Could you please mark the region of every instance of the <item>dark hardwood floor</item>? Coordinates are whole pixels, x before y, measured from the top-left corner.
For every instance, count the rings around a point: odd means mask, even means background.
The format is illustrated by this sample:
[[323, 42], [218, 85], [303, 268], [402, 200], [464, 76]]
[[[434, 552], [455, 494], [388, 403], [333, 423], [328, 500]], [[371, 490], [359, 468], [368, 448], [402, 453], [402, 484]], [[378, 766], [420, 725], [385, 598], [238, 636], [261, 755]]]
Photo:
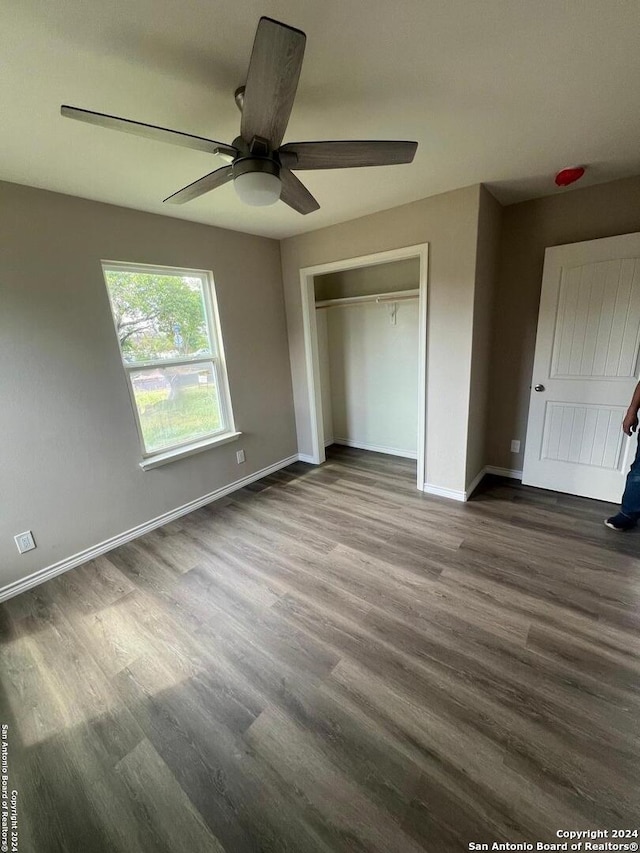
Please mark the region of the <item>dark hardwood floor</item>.
[[558, 829], [632, 828], [640, 815], [639, 672], [640, 533], [616, 534], [601, 524], [610, 505], [529, 489], [508, 481], [488, 481], [466, 506], [418, 493], [414, 485], [414, 462], [336, 447], [320, 469], [297, 464], [0, 606], [1, 721], [9, 725], [10, 788], [17, 788], [21, 853], [272, 851], [464, 852], [470, 841], [555, 841]]

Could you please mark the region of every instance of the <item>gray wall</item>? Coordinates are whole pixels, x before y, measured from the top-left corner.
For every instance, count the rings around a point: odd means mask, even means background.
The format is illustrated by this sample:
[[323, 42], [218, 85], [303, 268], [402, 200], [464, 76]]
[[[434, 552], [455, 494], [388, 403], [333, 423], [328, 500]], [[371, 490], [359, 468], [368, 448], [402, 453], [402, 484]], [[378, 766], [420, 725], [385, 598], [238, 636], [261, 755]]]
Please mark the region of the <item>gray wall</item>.
[[487, 463], [486, 450], [488, 431], [490, 380], [490, 363], [493, 332], [493, 296], [500, 246], [502, 208], [486, 188], [481, 187], [478, 225], [473, 323], [473, 330], [468, 430], [466, 484], [468, 488]]
[[480, 187], [476, 185], [284, 240], [281, 245], [299, 451], [303, 454], [312, 453], [301, 302], [300, 268], [422, 243], [429, 243], [429, 280], [427, 346], [427, 436], [425, 451], [428, 482], [440, 488], [463, 491], [466, 485], [466, 462], [477, 234]]
[[[490, 406], [487, 441], [487, 464], [518, 470], [522, 469], [544, 257], [546, 247], [640, 231], [640, 176], [508, 206], [503, 211], [499, 270], [494, 299], [493, 315], [494, 329], [491, 361]], [[521, 454], [510, 454], [510, 439], [521, 439]]]
[[[7, 183], [0, 183], [0, 436], [0, 587], [292, 455], [297, 452], [278, 242]], [[100, 265], [100, 259], [211, 269], [215, 278], [236, 426], [245, 434], [237, 441], [146, 472], [141, 471], [139, 444]], [[12, 536], [32, 528], [38, 548], [20, 557]], [[237, 466], [234, 453], [241, 447], [246, 450], [246, 464]]]

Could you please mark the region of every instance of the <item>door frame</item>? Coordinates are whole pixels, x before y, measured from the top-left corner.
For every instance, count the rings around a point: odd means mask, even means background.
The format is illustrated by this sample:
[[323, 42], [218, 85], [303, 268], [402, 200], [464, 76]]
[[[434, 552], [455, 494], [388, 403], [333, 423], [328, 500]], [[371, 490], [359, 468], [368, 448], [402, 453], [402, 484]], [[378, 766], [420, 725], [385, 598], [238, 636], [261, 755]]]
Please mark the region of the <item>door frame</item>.
[[300, 269], [305, 359], [305, 370], [307, 382], [312, 454], [310, 460], [313, 464], [321, 464], [326, 460], [318, 342], [315, 301], [315, 276], [413, 258], [419, 258], [418, 384], [417, 467], [417, 488], [422, 491], [427, 481], [425, 459], [426, 433], [427, 369], [427, 314], [428, 292], [428, 243], [414, 245], [316, 265]]

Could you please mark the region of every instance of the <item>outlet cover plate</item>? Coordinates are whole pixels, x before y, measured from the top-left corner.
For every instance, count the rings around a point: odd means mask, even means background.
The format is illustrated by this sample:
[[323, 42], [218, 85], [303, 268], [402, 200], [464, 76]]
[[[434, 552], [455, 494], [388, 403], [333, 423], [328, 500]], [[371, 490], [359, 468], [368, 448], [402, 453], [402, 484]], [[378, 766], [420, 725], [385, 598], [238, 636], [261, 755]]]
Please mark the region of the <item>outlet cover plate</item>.
[[520, 451], [521, 442], [518, 440], [512, 440], [511, 443], [511, 452], [514, 453], [519, 453]]
[[31, 531], [26, 531], [15, 536], [14, 539], [18, 548], [19, 553], [25, 553], [36, 548], [36, 545]]

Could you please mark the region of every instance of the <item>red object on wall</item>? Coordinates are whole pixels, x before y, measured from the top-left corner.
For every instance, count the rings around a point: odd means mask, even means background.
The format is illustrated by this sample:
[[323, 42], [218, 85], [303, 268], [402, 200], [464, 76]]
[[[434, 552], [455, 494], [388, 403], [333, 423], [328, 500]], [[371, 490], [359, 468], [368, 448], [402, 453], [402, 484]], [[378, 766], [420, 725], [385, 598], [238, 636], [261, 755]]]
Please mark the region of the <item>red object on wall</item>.
[[581, 178], [585, 172], [585, 167], [580, 166], [576, 167], [566, 168], [558, 172], [555, 178], [555, 183], [560, 187], [568, 186]]

